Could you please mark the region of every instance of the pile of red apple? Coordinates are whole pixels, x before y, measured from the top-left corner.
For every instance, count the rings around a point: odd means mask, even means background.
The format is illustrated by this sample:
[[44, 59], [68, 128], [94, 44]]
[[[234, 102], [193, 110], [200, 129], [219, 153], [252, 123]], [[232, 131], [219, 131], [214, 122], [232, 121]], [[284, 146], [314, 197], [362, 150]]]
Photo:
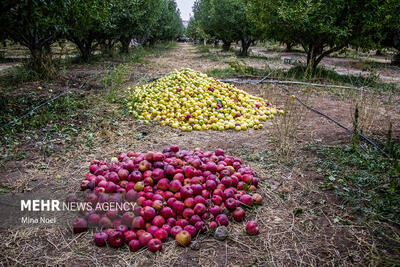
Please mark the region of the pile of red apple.
[[[84, 231], [89, 227], [97, 227], [103, 230], [93, 236], [96, 245], [101, 246], [108, 244], [113, 247], [119, 247], [126, 243], [131, 251], [136, 251], [143, 247], [147, 246], [149, 250], [154, 252], [160, 250], [169, 236], [173, 237], [179, 245], [186, 246], [199, 233], [214, 229], [220, 226], [228, 226], [230, 217], [239, 222], [243, 221], [246, 213], [243, 208], [262, 204], [262, 198], [260, 194], [255, 193], [259, 181], [251, 169], [243, 166], [239, 158], [226, 155], [222, 149], [218, 149], [214, 152], [206, 152], [196, 149], [192, 152], [180, 150], [178, 146], [172, 146], [160, 152], [137, 153], [133, 152], [123, 153], [109, 162], [96, 160], [92, 161], [85, 179], [81, 184], [81, 189], [89, 191], [84, 200], [93, 204], [108, 202], [124, 202], [135, 203], [130, 210], [113, 210], [105, 211], [93, 210], [85, 212], [85, 218], [78, 218], [73, 223], [73, 229], [75, 233]], [[260, 229], [255, 221], [249, 221], [246, 226], [246, 232], [251, 235], [257, 235]]]

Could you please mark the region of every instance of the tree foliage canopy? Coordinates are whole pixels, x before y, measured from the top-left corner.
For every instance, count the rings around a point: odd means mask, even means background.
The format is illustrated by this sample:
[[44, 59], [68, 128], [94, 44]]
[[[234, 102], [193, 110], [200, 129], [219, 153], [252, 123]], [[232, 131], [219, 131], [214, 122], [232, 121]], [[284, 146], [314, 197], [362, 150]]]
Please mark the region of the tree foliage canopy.
[[251, 6], [250, 11], [251, 15], [257, 22], [258, 27], [261, 29], [265, 37], [284, 42], [290, 42], [302, 45], [307, 54], [307, 66], [310, 71], [314, 71], [317, 66], [325, 56], [350, 44], [366, 47], [372, 47], [374, 44], [373, 40], [374, 30], [380, 22], [377, 16], [379, 9], [379, 1], [373, 0], [364, 1], [358, 0], [335, 0], [331, 1], [317, 0], [256, 0], [250, 1], [245, 1]]
[[258, 38], [258, 33], [254, 23], [247, 14], [247, 4], [240, 0], [202, 0], [195, 3], [194, 14], [194, 19], [205, 33], [213, 37], [218, 40], [222, 40], [224, 44], [224, 48], [228, 49], [231, 43], [237, 41], [241, 41], [242, 45], [242, 49], [241, 51], [242, 55], [247, 55], [247, 51], [251, 43]]

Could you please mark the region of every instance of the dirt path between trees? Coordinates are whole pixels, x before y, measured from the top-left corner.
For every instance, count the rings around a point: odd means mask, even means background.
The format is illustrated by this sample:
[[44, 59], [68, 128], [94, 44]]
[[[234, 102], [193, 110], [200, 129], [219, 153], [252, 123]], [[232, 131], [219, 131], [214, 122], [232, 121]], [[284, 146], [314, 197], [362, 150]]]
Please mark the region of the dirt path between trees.
[[[50, 191], [59, 197], [77, 191], [92, 159], [108, 159], [124, 151], [157, 151], [174, 143], [187, 151], [199, 147], [204, 150], [214, 150], [219, 147], [224, 149], [226, 153], [242, 158], [245, 163], [255, 170], [261, 181], [260, 191], [265, 201], [261, 208], [249, 214], [246, 220], [254, 219], [260, 223], [261, 234], [252, 238], [244, 233], [244, 223], [232, 223], [229, 227], [229, 238], [225, 241], [216, 241], [211, 234], [198, 237], [200, 250], [177, 247], [174, 241], [164, 243], [162, 253], [154, 254], [146, 250], [133, 254], [127, 249], [98, 248], [93, 245], [91, 232], [73, 235], [69, 228], [59, 227], [38, 228], [34, 227], [0, 229], [0, 262], [5, 265], [29, 265], [33, 264], [74, 265], [203, 266], [311, 266], [367, 265], [376, 251], [376, 247], [371, 248], [368, 244], [375, 244], [374, 236], [369, 229], [341, 208], [341, 200], [331, 192], [321, 191], [319, 184], [324, 178], [315, 171], [313, 161], [318, 155], [304, 149], [309, 143], [324, 144], [348, 143], [351, 135], [317, 115], [309, 112], [300, 107], [296, 107], [297, 112], [303, 114], [295, 125], [297, 137], [290, 160], [286, 161], [277, 154], [277, 122], [268, 121], [263, 130], [252, 130], [238, 132], [228, 131], [218, 132], [214, 131], [184, 132], [153, 123], [145, 125], [129, 116], [113, 116], [119, 105], [98, 103], [92, 107], [96, 115], [90, 123], [93, 145], [90, 149], [82, 145], [73, 150], [43, 158], [32, 143], [22, 144], [20, 149], [33, 151], [30, 158], [8, 162], [0, 175], [0, 183], [18, 191]], [[179, 44], [174, 49], [157, 56], [150, 56], [146, 62], [133, 68], [129, 84], [134, 85], [143, 77], [155, 77], [186, 66], [199, 71], [228, 67], [227, 63], [214, 61], [201, 56], [192, 44]], [[289, 87], [310, 104], [351, 127], [354, 102], [343, 97], [344, 93], [332, 94], [312, 91], [308, 95], [303, 88]], [[377, 108], [370, 110], [377, 115], [366, 123], [377, 134], [382, 134], [386, 131], [388, 115], [394, 123], [395, 136], [400, 137], [400, 113], [395, 104], [385, 106], [376, 104]], [[262, 96], [283, 108], [287, 97], [282, 88], [272, 85], [241, 85], [237, 86], [255, 95]], [[386, 102], [385, 97], [376, 99], [376, 103]], [[343, 224], [334, 218], [339, 218], [351, 223]], [[84, 139], [87, 133], [83, 132], [78, 138]]]

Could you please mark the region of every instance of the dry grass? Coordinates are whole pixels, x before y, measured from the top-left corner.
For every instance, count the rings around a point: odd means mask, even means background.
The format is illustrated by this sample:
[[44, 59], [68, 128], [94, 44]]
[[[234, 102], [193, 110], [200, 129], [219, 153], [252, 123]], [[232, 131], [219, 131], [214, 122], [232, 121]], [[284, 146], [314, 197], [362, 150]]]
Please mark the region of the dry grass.
[[[171, 144], [176, 144], [188, 150], [200, 147], [205, 151], [221, 147], [229, 154], [241, 157], [246, 165], [254, 169], [260, 180], [259, 191], [265, 200], [262, 206], [247, 213], [246, 220], [256, 219], [261, 227], [260, 235], [252, 237], [244, 233], [244, 223], [231, 223], [227, 241], [216, 241], [211, 234], [199, 236], [200, 250], [178, 247], [173, 240], [165, 243], [162, 252], [154, 254], [145, 249], [133, 254], [125, 247], [121, 249], [99, 248], [93, 245], [91, 232], [73, 235], [68, 225], [43, 228], [32, 227], [0, 229], [0, 264], [5, 265], [71, 265], [166, 266], [316, 266], [368, 265], [382, 255], [390, 256], [390, 252], [381, 250], [367, 225], [355, 221], [340, 205], [340, 201], [330, 192], [321, 191], [318, 185], [321, 177], [310, 168], [314, 155], [299, 150], [307, 141], [332, 135], [337, 137], [340, 130], [313, 114], [307, 114], [279, 88], [250, 86], [243, 85], [239, 88], [265, 98], [287, 110], [286, 116], [266, 123], [264, 130], [239, 132], [227, 131], [220, 132], [208, 131], [186, 133], [153, 123], [144, 125], [128, 116], [112, 116], [119, 105], [107, 104], [95, 106], [97, 119], [89, 128], [93, 130], [95, 147], [89, 149], [82, 145], [75, 150], [45, 158], [35, 157], [26, 162], [14, 162], [14, 169], [21, 169], [17, 180], [2, 177], [2, 181], [8, 179], [8, 187], [18, 192], [41, 189], [64, 195], [76, 191], [92, 159], [108, 159], [122, 151], [157, 151]], [[165, 73], [180, 67], [190, 67], [201, 70], [211, 67], [211, 62], [198, 59], [191, 46], [185, 44], [164, 57], [152, 57], [146, 66], [140, 66], [131, 71], [138, 73], [136, 83], [141, 76], [153, 77], [158, 73]], [[346, 117], [351, 109], [345, 102], [314, 96], [308, 100], [320, 109], [326, 108]], [[270, 141], [277, 136], [282, 136], [282, 151], [297, 149], [297, 153], [288, 154], [288, 160], [293, 163], [290, 167], [280, 162], [281, 158], [275, 153], [281, 145]], [[271, 158], [265, 159], [259, 155], [270, 152]], [[378, 118], [371, 118], [368, 125], [372, 125]], [[83, 133], [78, 139], [85, 138]]]

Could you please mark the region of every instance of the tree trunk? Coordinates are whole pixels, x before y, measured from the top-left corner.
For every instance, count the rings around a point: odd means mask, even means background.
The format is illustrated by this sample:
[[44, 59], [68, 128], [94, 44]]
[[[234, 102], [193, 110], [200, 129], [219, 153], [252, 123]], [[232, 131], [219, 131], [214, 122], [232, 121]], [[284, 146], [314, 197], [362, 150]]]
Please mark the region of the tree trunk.
[[77, 46], [80, 52], [81, 57], [82, 61], [87, 62], [88, 62], [89, 59], [92, 52], [93, 47], [93, 41], [92, 39], [82, 40], [84, 41], [75, 40], [74, 42]]
[[129, 53], [129, 47], [131, 40], [131, 38], [127, 37], [129, 38], [120, 38], [121, 45], [121, 49], [120, 53], [127, 53], [125, 54]]
[[31, 46], [33, 47], [29, 47], [30, 53], [31, 54], [30, 59], [28, 63], [29, 68], [33, 70], [37, 73], [42, 77], [49, 77], [53, 76], [56, 72], [56, 70], [53, 65], [51, 51], [49, 51], [46, 47], [42, 46]]
[[223, 41], [223, 43], [222, 47], [223, 51], [229, 51], [231, 44], [231, 42], [227, 41]]
[[286, 46], [285, 52], [291, 52], [292, 51], [293, 43], [287, 42], [285, 42]]
[[310, 44], [307, 46], [303, 45], [303, 47], [307, 54], [307, 68], [305, 74], [305, 76], [312, 77], [315, 73], [315, 71], [318, 65], [324, 57], [336, 51], [338, 51], [344, 47], [344, 45], [335, 46], [331, 47], [327, 50], [324, 51], [324, 45], [322, 44]]
[[394, 54], [391, 64], [392, 63], [393, 65], [400, 66], [400, 51], [396, 51], [398, 52]]
[[252, 40], [248, 39], [242, 39], [241, 42], [241, 47], [240, 56], [247, 57], [248, 55], [248, 50], [252, 42]]

